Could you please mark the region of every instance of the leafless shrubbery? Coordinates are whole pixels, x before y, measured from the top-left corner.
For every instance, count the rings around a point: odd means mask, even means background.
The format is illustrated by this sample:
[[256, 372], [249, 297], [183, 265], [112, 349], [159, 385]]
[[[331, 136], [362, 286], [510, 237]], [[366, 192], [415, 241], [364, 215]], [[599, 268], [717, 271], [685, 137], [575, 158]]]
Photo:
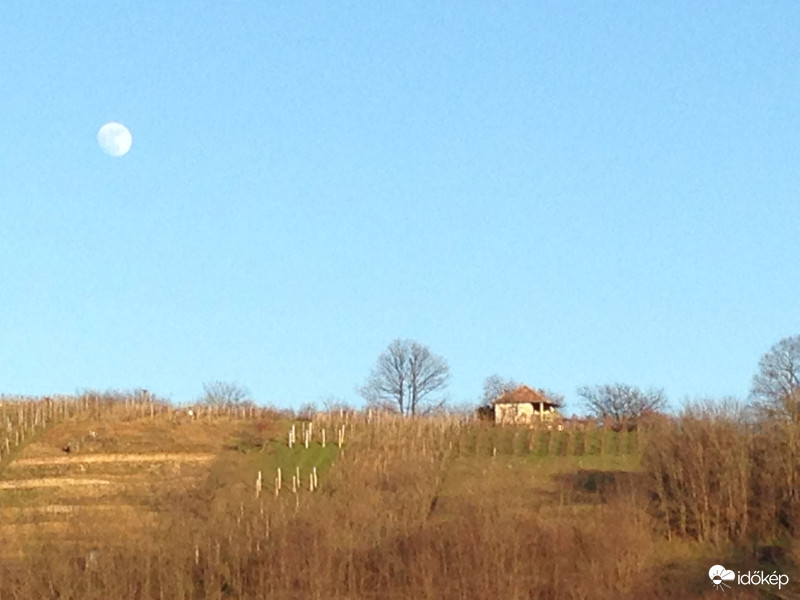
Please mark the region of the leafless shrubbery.
[[719, 403], [708, 402], [689, 406], [679, 418], [654, 435], [644, 457], [644, 463], [652, 477], [655, 511], [665, 533], [720, 544], [732, 543], [739, 545], [766, 543], [782, 534], [797, 535], [800, 531], [800, 503], [797, 492], [800, 481], [800, 426], [783, 420], [750, 421], [741, 406], [731, 402]]
[[236, 406], [250, 401], [248, 389], [234, 382], [216, 381], [204, 383], [203, 388], [204, 392], [199, 401], [202, 404], [214, 406]]
[[594, 386], [584, 386], [578, 389], [578, 393], [583, 399], [585, 407], [589, 415], [602, 422], [607, 423], [616, 430], [635, 429], [640, 422], [655, 414], [659, 413], [665, 409], [667, 401], [663, 390], [642, 390], [637, 387], [619, 383]]

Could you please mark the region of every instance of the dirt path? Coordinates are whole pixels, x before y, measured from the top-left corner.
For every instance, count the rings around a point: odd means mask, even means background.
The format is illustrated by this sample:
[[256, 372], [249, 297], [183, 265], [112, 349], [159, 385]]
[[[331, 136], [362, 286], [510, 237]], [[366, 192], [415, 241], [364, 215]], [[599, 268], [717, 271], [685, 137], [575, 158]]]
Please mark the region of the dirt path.
[[69, 514], [82, 513], [109, 512], [118, 513], [128, 512], [130, 513], [141, 514], [144, 512], [151, 512], [141, 506], [124, 504], [46, 504], [48, 505], [34, 506], [8, 507], [0, 508], [0, 515], [7, 517]]
[[44, 478], [4, 481], [0, 482], [0, 490], [5, 489], [19, 489], [42, 488], [55, 487], [78, 486], [101, 486], [110, 485], [111, 481], [101, 479], [77, 478]]
[[216, 455], [209, 453], [158, 453], [136, 454], [110, 454], [79, 454], [61, 457], [17, 459], [9, 464], [8, 468], [31, 466], [42, 466], [90, 463], [141, 463], [164, 462], [210, 462]]

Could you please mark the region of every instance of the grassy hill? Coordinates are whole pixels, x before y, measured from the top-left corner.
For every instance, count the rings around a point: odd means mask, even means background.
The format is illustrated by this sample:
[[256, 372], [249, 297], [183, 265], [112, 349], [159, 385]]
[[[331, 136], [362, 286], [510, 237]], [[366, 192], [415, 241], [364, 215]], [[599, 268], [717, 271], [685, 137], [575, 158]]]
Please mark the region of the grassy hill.
[[[232, 410], [201, 407], [180, 410], [139, 397], [87, 398], [7, 403], [0, 410], [0, 537], [0, 598], [439, 598], [716, 598], [707, 572], [710, 565], [796, 573], [797, 549], [788, 526], [783, 537], [738, 544], [732, 528], [727, 537], [703, 535], [696, 525], [706, 517], [689, 501], [703, 497], [693, 472], [719, 472], [712, 450], [730, 458], [713, 423], [705, 424], [705, 445], [692, 446], [672, 429], [622, 433], [598, 429], [565, 431], [503, 427], [444, 418], [409, 421], [385, 416], [340, 413], [317, 415], [311, 423], [253, 407]], [[722, 531], [718, 489], [727, 486], [706, 474], [708, 514], [707, 532]], [[792, 584], [778, 591], [774, 586], [734, 587], [724, 597], [796, 597]], [[667, 462], [691, 446], [696, 452], [683, 462]], [[293, 426], [298, 436], [290, 449], [287, 434]], [[307, 449], [302, 435], [311, 430]], [[281, 489], [275, 483], [280, 468]]]

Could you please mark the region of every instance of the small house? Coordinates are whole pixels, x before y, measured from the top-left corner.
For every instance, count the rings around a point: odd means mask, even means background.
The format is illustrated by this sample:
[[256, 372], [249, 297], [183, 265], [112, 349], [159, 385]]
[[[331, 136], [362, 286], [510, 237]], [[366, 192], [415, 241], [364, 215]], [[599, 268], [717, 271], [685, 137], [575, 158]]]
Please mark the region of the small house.
[[542, 391], [533, 389], [525, 385], [521, 385], [512, 390], [505, 391], [493, 401], [495, 423], [502, 424], [534, 424], [538, 422], [552, 423], [562, 417], [558, 412], [559, 404], [545, 395]]

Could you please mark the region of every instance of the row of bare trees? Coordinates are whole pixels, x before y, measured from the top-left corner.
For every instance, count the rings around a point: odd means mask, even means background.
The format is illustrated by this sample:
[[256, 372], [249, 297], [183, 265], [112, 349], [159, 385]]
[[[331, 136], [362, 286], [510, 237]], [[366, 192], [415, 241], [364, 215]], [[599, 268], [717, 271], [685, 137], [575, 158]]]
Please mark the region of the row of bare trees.
[[[395, 339], [380, 355], [365, 384], [358, 391], [369, 407], [392, 411], [405, 416], [425, 415], [442, 408], [447, 398], [441, 394], [449, 382], [450, 374], [447, 362], [424, 345], [412, 340]], [[800, 421], [800, 335], [783, 338], [761, 357], [752, 386], [749, 404], [753, 418], [777, 418], [796, 423]], [[586, 415], [599, 421], [609, 423], [621, 429], [635, 427], [637, 423], [651, 415], [658, 415], [666, 410], [668, 402], [663, 389], [643, 389], [623, 383], [579, 387], [577, 391]], [[495, 374], [486, 378], [480, 400], [481, 406], [488, 407], [499, 396], [518, 387], [518, 381]], [[541, 391], [557, 405], [563, 405], [563, 396], [546, 390]]]
[[[442, 408], [447, 398], [436, 394], [446, 387], [449, 380], [449, 367], [443, 358], [432, 353], [428, 347], [415, 341], [397, 338], [381, 354], [366, 383], [358, 391], [369, 407], [395, 412], [405, 416], [411, 416], [428, 414]], [[583, 399], [588, 413], [599, 420], [610, 420], [616, 424], [630, 428], [643, 416], [663, 410], [666, 405], [666, 398], [662, 390], [643, 390], [623, 384], [614, 384], [593, 387], [585, 386], [577, 390]], [[501, 395], [518, 387], [519, 383], [512, 379], [494, 375], [488, 376], [484, 382], [480, 405], [487, 406]], [[563, 405], [563, 396], [543, 389], [542, 393], [556, 405]]]
[[[357, 390], [370, 408], [388, 411], [405, 416], [427, 415], [443, 409], [448, 398], [443, 393], [451, 379], [447, 361], [419, 342], [406, 339], [395, 339], [379, 356], [365, 384]], [[763, 355], [751, 389], [750, 406], [754, 417], [784, 419], [794, 423], [800, 421], [800, 335], [782, 339]], [[669, 404], [663, 389], [645, 389], [618, 382], [609, 384], [579, 387], [577, 391], [585, 416], [619, 429], [632, 429], [651, 416], [663, 414]], [[200, 403], [215, 406], [253, 404], [247, 389], [236, 383], [217, 381], [205, 384]], [[491, 404], [504, 393], [516, 389], [520, 384], [513, 379], [494, 374], [485, 379], [480, 400], [479, 414], [492, 415]], [[564, 406], [564, 396], [548, 390], [538, 390], [556, 406]]]

